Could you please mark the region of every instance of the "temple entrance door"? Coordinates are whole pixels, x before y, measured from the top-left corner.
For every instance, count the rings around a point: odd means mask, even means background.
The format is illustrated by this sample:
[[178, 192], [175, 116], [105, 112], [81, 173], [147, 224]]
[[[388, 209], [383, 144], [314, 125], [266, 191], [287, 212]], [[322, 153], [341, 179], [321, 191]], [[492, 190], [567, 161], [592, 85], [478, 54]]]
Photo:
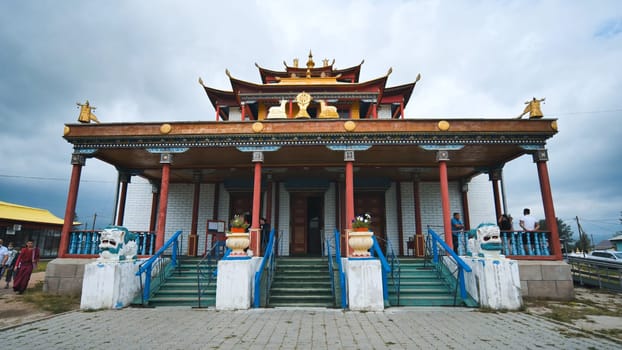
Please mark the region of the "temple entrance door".
[[372, 221], [371, 219], [370, 229], [378, 239], [378, 242], [382, 250], [386, 253], [386, 246], [385, 242], [386, 238], [385, 227], [385, 192], [375, 191], [373, 192], [355, 192], [354, 199], [355, 214], [356, 216], [368, 213], [371, 215]]
[[320, 256], [322, 253], [322, 239], [321, 235], [323, 224], [323, 194], [317, 193], [291, 193], [291, 236], [290, 249], [291, 255], [313, 255]]
[[[251, 221], [252, 204], [253, 198], [252, 192], [231, 192], [230, 195], [229, 218], [230, 219], [236, 214], [246, 214], [248, 215], [249, 225]], [[227, 220], [227, 228], [229, 224]]]

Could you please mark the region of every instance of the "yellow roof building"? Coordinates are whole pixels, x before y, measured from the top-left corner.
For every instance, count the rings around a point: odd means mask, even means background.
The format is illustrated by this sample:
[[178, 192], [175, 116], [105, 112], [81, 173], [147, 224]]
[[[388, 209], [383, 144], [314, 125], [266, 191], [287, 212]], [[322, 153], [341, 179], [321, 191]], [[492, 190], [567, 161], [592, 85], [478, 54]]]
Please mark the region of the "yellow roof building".
[[61, 225], [63, 224], [64, 220], [56, 216], [49, 211], [44, 209], [24, 206], [6, 202], [0, 201], [0, 219], [17, 221], [41, 223]]

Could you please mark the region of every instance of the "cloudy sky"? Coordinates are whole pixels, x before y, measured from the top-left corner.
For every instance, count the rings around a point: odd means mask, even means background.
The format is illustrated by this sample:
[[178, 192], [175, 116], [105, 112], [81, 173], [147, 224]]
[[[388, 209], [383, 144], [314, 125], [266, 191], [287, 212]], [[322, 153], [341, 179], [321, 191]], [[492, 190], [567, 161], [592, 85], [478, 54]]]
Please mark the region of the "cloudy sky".
[[[197, 82], [199, 75], [208, 86], [230, 91], [226, 68], [237, 78], [260, 82], [254, 62], [269, 69], [282, 69], [282, 60], [304, 59], [311, 48], [316, 62], [324, 58], [335, 59], [337, 69], [355, 65], [364, 59], [361, 81], [375, 78], [394, 68], [388, 86], [412, 82], [419, 72], [422, 76], [406, 110], [407, 117], [475, 117], [490, 118], [518, 116], [528, 99], [547, 97], [542, 107], [545, 117], [557, 117], [560, 131], [547, 145], [550, 159], [548, 164], [557, 215], [576, 230], [575, 216], [579, 217], [585, 230], [599, 240], [621, 231], [622, 181], [622, 1], [322, 1], [304, 2], [278, 1], [25, 1], [2, 1], [0, 9], [0, 200], [47, 209], [63, 218], [71, 167], [72, 147], [62, 137], [63, 124], [77, 122], [77, 102], [90, 101], [102, 122], [184, 121], [214, 120], [214, 110]], [[97, 212], [97, 226], [111, 222], [116, 171], [110, 166], [91, 158], [83, 170], [77, 210], [79, 218], [88, 223]], [[531, 207], [535, 217], [544, 218], [535, 165], [528, 156], [506, 165], [504, 172], [509, 212], [517, 217], [523, 207]]]

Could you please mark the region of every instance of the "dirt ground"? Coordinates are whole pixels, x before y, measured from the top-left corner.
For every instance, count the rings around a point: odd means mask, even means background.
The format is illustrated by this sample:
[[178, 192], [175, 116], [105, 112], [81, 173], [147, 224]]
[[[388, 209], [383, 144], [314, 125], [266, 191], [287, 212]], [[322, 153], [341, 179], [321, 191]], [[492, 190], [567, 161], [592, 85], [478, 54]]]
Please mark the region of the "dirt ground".
[[[590, 289], [582, 287], [575, 287], [575, 300], [568, 302], [561, 302], [541, 300], [525, 300], [525, 308], [524, 312], [548, 318], [558, 322], [570, 323], [579, 328], [607, 335], [612, 338], [622, 340], [622, 294], [595, 289]], [[12, 289], [12, 284], [8, 289], [4, 289], [5, 282], [0, 280], [0, 329], [34, 321], [50, 316], [52, 313], [38, 308], [32, 304], [22, 301], [24, 295], [17, 295]], [[29, 288], [33, 288], [44, 279], [45, 272], [33, 273], [29, 283]]]
[[[46, 317], [53, 313], [37, 309], [35, 305], [21, 301], [23, 297], [22, 295], [17, 295], [12, 288], [12, 283], [10, 284], [8, 289], [4, 289], [6, 283], [3, 278], [0, 282], [0, 329], [33, 321]], [[29, 288], [33, 288], [38, 283], [43, 281], [46, 272], [38, 272], [32, 274], [29, 283]], [[28, 293], [28, 289], [25, 293]]]

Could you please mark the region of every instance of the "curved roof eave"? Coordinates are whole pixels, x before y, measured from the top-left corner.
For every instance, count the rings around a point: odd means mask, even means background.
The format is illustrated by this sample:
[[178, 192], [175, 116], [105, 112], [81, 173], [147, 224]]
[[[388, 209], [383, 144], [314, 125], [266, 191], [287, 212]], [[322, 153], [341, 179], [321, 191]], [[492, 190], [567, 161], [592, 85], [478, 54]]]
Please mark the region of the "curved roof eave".
[[413, 90], [416, 85], [416, 81], [412, 83], [391, 87], [386, 87], [384, 91], [384, 97], [388, 98], [394, 96], [404, 96], [404, 108], [408, 103], [410, 98]]

